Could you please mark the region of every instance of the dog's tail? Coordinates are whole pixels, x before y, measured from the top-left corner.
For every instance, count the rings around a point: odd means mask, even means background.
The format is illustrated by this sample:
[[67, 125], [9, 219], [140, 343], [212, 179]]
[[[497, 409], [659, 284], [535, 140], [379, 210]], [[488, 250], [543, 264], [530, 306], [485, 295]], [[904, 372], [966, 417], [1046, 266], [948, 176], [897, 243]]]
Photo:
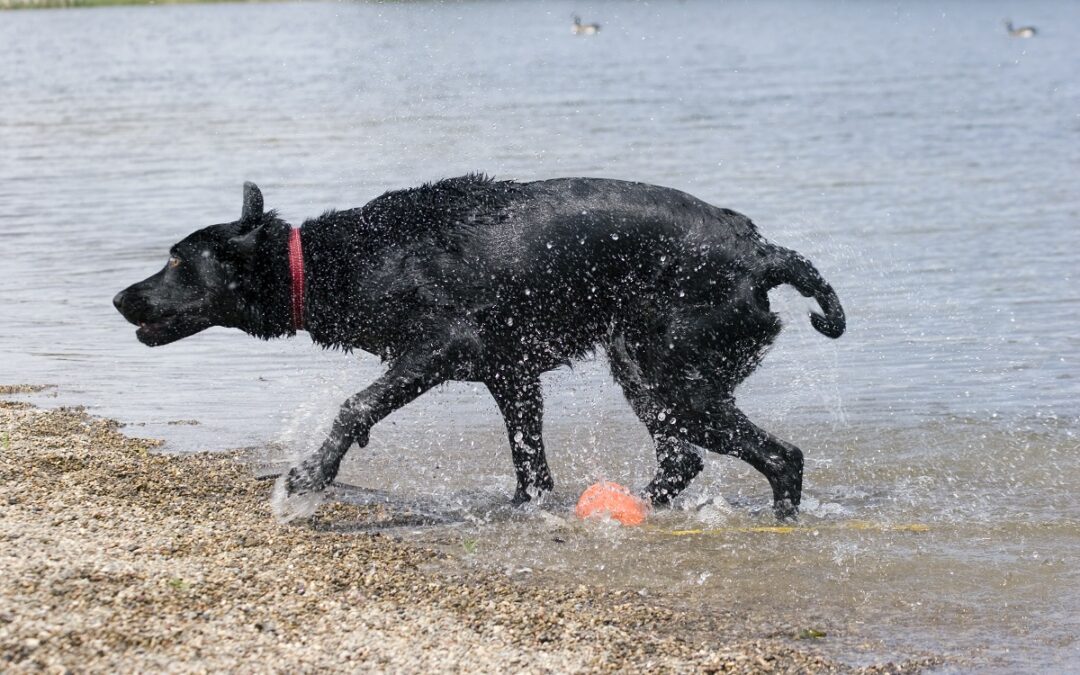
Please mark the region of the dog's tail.
[[810, 312], [810, 320], [812, 325], [817, 331], [830, 338], [838, 338], [844, 333], [846, 325], [845, 314], [836, 293], [820, 274], [810, 261], [792, 250], [775, 247], [770, 256], [763, 279], [765, 283], [765, 290], [784, 284], [792, 285], [805, 297], [813, 297], [824, 313]]

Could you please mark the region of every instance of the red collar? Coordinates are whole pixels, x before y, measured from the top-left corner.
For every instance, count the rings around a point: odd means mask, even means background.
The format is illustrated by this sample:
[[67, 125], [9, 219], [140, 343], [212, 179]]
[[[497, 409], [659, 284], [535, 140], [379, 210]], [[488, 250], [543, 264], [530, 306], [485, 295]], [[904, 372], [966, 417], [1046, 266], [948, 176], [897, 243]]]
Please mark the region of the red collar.
[[301, 233], [299, 228], [291, 228], [289, 236], [289, 260], [291, 284], [291, 309], [292, 327], [295, 332], [304, 329], [304, 305], [305, 287], [304, 264], [301, 239]]

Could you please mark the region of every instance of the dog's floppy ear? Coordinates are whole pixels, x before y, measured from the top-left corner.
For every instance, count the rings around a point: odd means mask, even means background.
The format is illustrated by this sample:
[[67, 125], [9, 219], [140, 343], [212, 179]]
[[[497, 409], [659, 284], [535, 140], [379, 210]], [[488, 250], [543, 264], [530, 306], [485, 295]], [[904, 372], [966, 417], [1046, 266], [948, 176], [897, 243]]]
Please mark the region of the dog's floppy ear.
[[257, 245], [258, 237], [262, 228], [256, 227], [246, 233], [238, 236], [233, 236], [228, 239], [228, 243], [232, 253], [238, 258], [242, 259], [254, 257]]
[[245, 182], [243, 189], [243, 203], [240, 221], [246, 223], [257, 223], [262, 220], [264, 203], [262, 194], [257, 185], [252, 182]]

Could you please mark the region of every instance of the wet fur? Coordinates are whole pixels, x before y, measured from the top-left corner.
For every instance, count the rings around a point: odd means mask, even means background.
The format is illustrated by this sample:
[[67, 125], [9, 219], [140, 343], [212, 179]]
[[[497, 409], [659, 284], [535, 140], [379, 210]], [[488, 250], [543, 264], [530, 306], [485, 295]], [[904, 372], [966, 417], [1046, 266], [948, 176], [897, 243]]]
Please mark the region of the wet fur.
[[[659, 505], [677, 495], [703, 467], [693, 446], [741, 457], [764, 474], [772, 487], [777, 516], [794, 517], [801, 497], [802, 452], [751, 424], [734, 405], [733, 390], [756, 366], [781, 327], [769, 304], [767, 290], [785, 282], [818, 301], [824, 313], [810, 316], [815, 329], [832, 338], [844, 332], [844, 313], [834, 292], [804, 257], [764, 241], [749, 218], [669, 188], [613, 180], [577, 178], [521, 183], [471, 175], [386, 194], [357, 209], [329, 212], [302, 224], [306, 284], [305, 329], [320, 346], [380, 354], [388, 368], [371, 386], [345, 402], [322, 448], [292, 468], [279, 484], [279, 501], [319, 492], [332, 481], [348, 448], [366, 443], [368, 430], [379, 420], [447, 379], [486, 383], [505, 419], [517, 480], [516, 503], [553, 488], [542, 441], [542, 395], [538, 376], [602, 347], [609, 358], [613, 376], [656, 442], [659, 469], [644, 494]], [[200, 229], [172, 248], [178, 263], [119, 293], [114, 302], [148, 345], [166, 344], [213, 325], [232, 326], [262, 338], [290, 335], [287, 224], [263, 208], [261, 192], [247, 184], [241, 220]]]

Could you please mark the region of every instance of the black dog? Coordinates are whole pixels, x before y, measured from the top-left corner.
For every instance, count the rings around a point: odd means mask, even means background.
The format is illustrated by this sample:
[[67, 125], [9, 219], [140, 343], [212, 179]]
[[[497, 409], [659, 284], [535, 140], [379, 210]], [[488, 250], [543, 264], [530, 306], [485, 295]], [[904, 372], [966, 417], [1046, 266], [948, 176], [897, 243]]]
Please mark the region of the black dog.
[[335, 478], [342, 458], [354, 442], [364, 447], [373, 424], [448, 379], [484, 382], [505, 418], [517, 480], [515, 504], [553, 486], [543, 446], [541, 375], [603, 346], [615, 379], [655, 442], [659, 469], [644, 493], [655, 505], [669, 502], [701, 471], [702, 461], [691, 445], [741, 458], [765, 475], [771, 485], [777, 517], [794, 517], [801, 499], [802, 451], [754, 426], [734, 404], [733, 389], [753, 370], [781, 328], [766, 293], [775, 286], [788, 283], [820, 304], [824, 314], [811, 313], [810, 323], [827, 337], [840, 337], [846, 322], [837, 295], [805, 257], [765, 241], [748, 218], [672, 189], [615, 180], [576, 178], [520, 183], [471, 175], [383, 195], [359, 209], [328, 212], [295, 230], [264, 208], [258, 187], [246, 183], [240, 220], [206, 227], [175, 244], [165, 269], [117, 294], [113, 302], [147, 346], [164, 345], [215, 325], [236, 328], [265, 339], [306, 331], [322, 346], [364, 350], [382, 356], [390, 367], [371, 386], [345, 401], [321, 449], [294, 467], [278, 481], [288, 509], [303, 510], [303, 495], [317, 495]]

